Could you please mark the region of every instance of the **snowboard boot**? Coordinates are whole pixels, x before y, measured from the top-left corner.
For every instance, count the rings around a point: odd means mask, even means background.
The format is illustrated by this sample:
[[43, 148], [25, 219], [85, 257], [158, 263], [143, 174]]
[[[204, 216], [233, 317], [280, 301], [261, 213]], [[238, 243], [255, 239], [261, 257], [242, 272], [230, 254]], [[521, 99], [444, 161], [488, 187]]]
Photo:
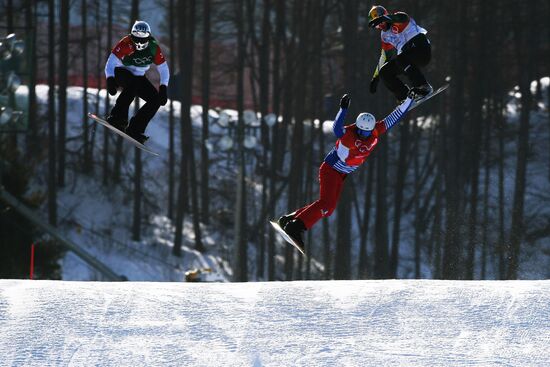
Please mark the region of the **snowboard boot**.
[[108, 115], [105, 120], [111, 125], [117, 129], [123, 132], [124, 132], [128, 125], [128, 121], [124, 119], [118, 118], [117, 117], [113, 115]]
[[129, 125], [125, 130], [125, 133], [132, 138], [137, 141], [141, 144], [143, 144], [150, 138], [142, 133], [132, 130]]
[[304, 224], [300, 219], [296, 218], [287, 223], [284, 228], [284, 232], [296, 242], [301, 249], [301, 250], [305, 252], [305, 247], [302, 235], [306, 228]]
[[280, 217], [277, 221], [277, 222], [282, 229], [284, 229], [287, 224], [294, 219], [294, 214], [297, 212], [292, 212], [294, 213], [287, 214]]
[[433, 92], [433, 88], [429, 83], [425, 83], [425, 84], [415, 87], [411, 88], [409, 94], [410, 92], [410, 95], [414, 100], [416, 102], [422, 99], [428, 95]]

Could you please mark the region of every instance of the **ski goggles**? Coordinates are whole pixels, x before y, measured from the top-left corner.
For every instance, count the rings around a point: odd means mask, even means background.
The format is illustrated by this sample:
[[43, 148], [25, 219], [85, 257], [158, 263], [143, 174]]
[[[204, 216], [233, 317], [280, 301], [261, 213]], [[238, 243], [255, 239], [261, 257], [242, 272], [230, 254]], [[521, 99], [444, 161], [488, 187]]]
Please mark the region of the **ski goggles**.
[[358, 128], [356, 128], [356, 131], [359, 136], [364, 137], [369, 137], [372, 133], [372, 131], [363, 130]]
[[150, 39], [150, 37], [149, 36], [145, 37], [138, 37], [132, 34], [131, 37], [132, 41], [136, 44], [136, 46], [145, 48], [147, 46]]

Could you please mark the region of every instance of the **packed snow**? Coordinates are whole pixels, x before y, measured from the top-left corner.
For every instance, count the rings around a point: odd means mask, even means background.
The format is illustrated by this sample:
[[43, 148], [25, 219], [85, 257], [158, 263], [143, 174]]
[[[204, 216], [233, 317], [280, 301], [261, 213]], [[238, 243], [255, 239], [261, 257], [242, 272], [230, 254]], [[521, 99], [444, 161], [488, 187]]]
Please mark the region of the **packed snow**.
[[118, 283], [0, 280], [0, 365], [15, 366], [256, 366], [550, 366], [550, 281], [473, 281], [469, 282], [417, 280], [298, 282], [215, 283], [209, 284], [133, 282]]

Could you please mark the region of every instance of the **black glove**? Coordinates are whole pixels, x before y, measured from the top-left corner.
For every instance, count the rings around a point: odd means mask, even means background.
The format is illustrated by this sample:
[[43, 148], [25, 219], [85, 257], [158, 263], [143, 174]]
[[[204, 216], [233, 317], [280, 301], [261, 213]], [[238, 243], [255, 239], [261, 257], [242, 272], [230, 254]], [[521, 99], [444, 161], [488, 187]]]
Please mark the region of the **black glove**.
[[167, 86], [165, 85], [160, 85], [159, 88], [159, 101], [160, 105], [165, 105], [167, 102]]
[[109, 94], [113, 96], [117, 94], [117, 86], [118, 88], [116, 81], [114, 77], [108, 77], [107, 80], [107, 89]]
[[371, 80], [369, 88], [370, 93], [372, 94], [376, 93], [377, 87], [379, 81], [379, 77], [377, 76], [378, 77], [373, 77]]
[[349, 95], [348, 94], [344, 94], [340, 101], [340, 107], [343, 109], [347, 109], [349, 107], [350, 103], [350, 99], [351, 99]]
[[391, 20], [388, 15], [385, 15], [378, 17], [370, 21], [368, 24], [369, 27], [374, 28], [381, 23], [391, 21]]

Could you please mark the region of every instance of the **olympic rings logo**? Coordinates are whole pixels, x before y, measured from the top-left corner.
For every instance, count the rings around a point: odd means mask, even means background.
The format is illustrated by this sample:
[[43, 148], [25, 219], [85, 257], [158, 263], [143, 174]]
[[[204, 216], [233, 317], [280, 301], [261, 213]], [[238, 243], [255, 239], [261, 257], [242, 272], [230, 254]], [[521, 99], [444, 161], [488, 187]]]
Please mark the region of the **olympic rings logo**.
[[362, 140], [358, 139], [356, 139], [354, 144], [357, 149], [358, 149], [360, 153], [365, 153], [371, 150], [376, 145], [378, 141], [376, 137], [375, 139], [371, 140], [373, 141], [369, 144], [365, 144]]
[[147, 56], [149, 57], [136, 58], [133, 60], [136, 65], [147, 65], [152, 63], [152, 56]]

